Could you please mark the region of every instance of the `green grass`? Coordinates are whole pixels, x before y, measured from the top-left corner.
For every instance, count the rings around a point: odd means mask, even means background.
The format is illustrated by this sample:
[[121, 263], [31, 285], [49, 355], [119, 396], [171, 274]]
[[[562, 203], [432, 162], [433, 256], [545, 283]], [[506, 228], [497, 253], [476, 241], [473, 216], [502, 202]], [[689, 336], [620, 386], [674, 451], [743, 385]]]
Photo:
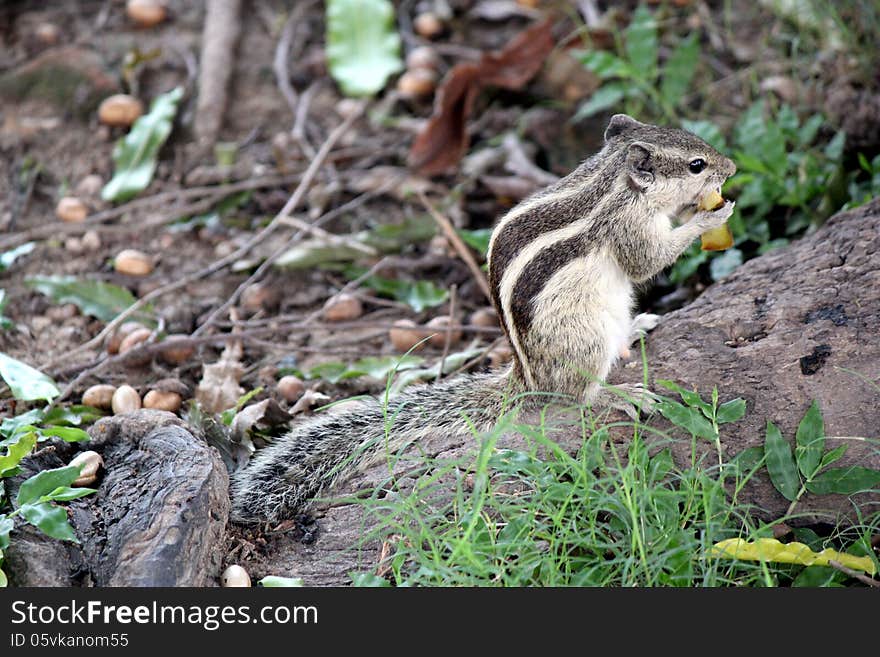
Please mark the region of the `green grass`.
[[[385, 544], [384, 558], [378, 569], [371, 563], [352, 575], [355, 585], [438, 586], [834, 586], [859, 584], [833, 568], [728, 560], [709, 556], [712, 545], [727, 538], [773, 538], [773, 524], [796, 517], [797, 513], [763, 524], [738, 497], [744, 485], [766, 466], [762, 449], [752, 449], [719, 465], [716, 452], [699, 435], [690, 438], [690, 460], [683, 468], [675, 465], [668, 448], [676, 438], [637, 422], [603, 424], [582, 407], [569, 422], [568, 435], [579, 429], [579, 449], [568, 450], [555, 440], [560, 425], [543, 417], [533, 425], [518, 423], [512, 414], [504, 417], [492, 432], [474, 435], [475, 449], [467, 458], [443, 460], [420, 455], [406, 472], [420, 471], [421, 476], [398, 480], [391, 474], [385, 486], [356, 501], [366, 511], [364, 542], [378, 539]], [[871, 554], [870, 537], [880, 532], [880, 513], [863, 511], [860, 522], [852, 525], [796, 529], [782, 541], [802, 541], [816, 552], [828, 547], [860, 555]], [[510, 435], [517, 435], [517, 449], [498, 447], [511, 444]], [[627, 445], [618, 442], [622, 434], [632, 436]]]

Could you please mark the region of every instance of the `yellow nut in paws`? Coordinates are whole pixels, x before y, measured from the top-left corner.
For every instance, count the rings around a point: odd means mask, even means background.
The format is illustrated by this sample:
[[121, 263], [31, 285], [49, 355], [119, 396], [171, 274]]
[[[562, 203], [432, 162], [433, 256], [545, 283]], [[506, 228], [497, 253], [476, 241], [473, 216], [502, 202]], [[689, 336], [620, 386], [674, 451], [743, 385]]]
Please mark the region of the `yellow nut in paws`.
[[[701, 235], [701, 250], [714, 251], [726, 250], [733, 245], [733, 237], [729, 227], [726, 223], [723, 226], [709, 230]], [[719, 192], [713, 190], [701, 198], [697, 206], [699, 211], [715, 211], [724, 205], [724, 200]]]

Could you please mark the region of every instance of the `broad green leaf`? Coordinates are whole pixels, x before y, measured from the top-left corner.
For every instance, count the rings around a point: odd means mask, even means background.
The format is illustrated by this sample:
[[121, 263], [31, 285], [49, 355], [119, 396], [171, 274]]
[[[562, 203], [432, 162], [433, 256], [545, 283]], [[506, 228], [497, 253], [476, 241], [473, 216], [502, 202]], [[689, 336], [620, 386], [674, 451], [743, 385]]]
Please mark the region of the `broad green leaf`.
[[0, 254], [0, 272], [2, 272], [9, 268], [18, 258], [31, 252], [32, 252], [36, 245], [36, 242], [28, 242], [15, 248]]
[[6, 550], [9, 546], [9, 535], [14, 527], [14, 520], [0, 513], [0, 550]]
[[798, 143], [803, 148], [808, 147], [814, 140], [820, 128], [825, 122], [824, 117], [820, 114], [814, 114], [803, 123], [798, 132]]
[[[437, 377], [441, 367], [441, 363], [439, 360], [434, 366], [427, 368], [416, 368], [410, 369], [399, 374], [393, 384], [390, 391], [392, 393], [397, 393], [408, 385], [416, 382], [433, 380]], [[442, 362], [442, 374], [448, 374], [454, 371], [470, 360], [483, 353], [483, 349], [470, 349], [465, 351], [448, 354]]]
[[44, 400], [49, 401], [61, 393], [48, 376], [24, 363], [0, 352], [0, 375], [9, 387], [14, 397], [19, 400]]
[[866, 572], [872, 575], [876, 572], [876, 566], [869, 556], [860, 557], [830, 549], [814, 552], [807, 545], [798, 542], [784, 543], [772, 538], [761, 538], [751, 542], [738, 538], [722, 540], [711, 547], [710, 556], [721, 558], [729, 558], [742, 560], [797, 564], [808, 566], [827, 566], [829, 561], [833, 560], [852, 569]]
[[660, 90], [662, 98], [671, 107], [677, 106], [688, 89], [694, 76], [699, 58], [700, 47], [697, 33], [693, 33], [678, 44], [667, 60], [664, 67]]
[[799, 469], [805, 479], [810, 479], [816, 472], [823, 457], [825, 442], [825, 433], [823, 416], [817, 402], [814, 400], [799, 424], [796, 435], [796, 447], [795, 454]]
[[774, 487], [787, 499], [791, 501], [795, 500], [800, 487], [800, 480], [798, 476], [798, 469], [790, 446], [782, 436], [780, 431], [772, 422], [768, 421], [764, 449], [768, 471]]
[[581, 62], [586, 68], [599, 77], [603, 79], [618, 78], [628, 78], [633, 76], [634, 72], [632, 68], [626, 61], [607, 51], [601, 50], [596, 50], [579, 53], [579, 58]]
[[464, 229], [457, 229], [457, 232], [464, 242], [481, 254], [485, 256], [488, 250], [492, 232], [491, 228], [477, 229], [472, 230]]
[[424, 280], [419, 280], [407, 285], [404, 293], [398, 299], [406, 303], [417, 312], [420, 312], [426, 308], [440, 305], [448, 299], [449, 293], [447, 289], [439, 287], [430, 281]]
[[82, 487], [75, 488], [63, 486], [56, 489], [40, 498], [41, 501], [52, 501], [61, 502], [74, 500], [97, 492], [97, 490], [92, 488]]
[[737, 269], [743, 262], [743, 254], [739, 249], [734, 247], [727, 250], [711, 259], [710, 264], [710, 275], [714, 281], [722, 279]]
[[19, 489], [16, 500], [17, 505], [22, 506], [29, 504], [48, 494], [58, 488], [70, 486], [80, 475], [81, 467], [74, 465], [41, 471], [22, 483]]
[[632, 68], [639, 73], [641, 78], [646, 81], [653, 81], [656, 76], [658, 45], [657, 25], [653, 15], [645, 5], [639, 5], [633, 15], [631, 24], [624, 30], [624, 47], [628, 61]]
[[[0, 425], [0, 435], [8, 438], [12, 437], [25, 430], [36, 431], [35, 424], [41, 422], [45, 414], [44, 410], [40, 408], [35, 408], [25, 413], [4, 419]], [[3, 444], [4, 440], [0, 444]]]
[[[125, 288], [101, 281], [78, 279], [72, 276], [35, 276], [24, 279], [26, 284], [59, 303], [73, 303], [85, 314], [93, 316], [108, 323], [138, 300]], [[136, 313], [134, 319], [141, 321], [152, 321], [146, 312]]]
[[380, 357], [365, 357], [353, 363], [352, 368], [372, 377], [378, 379], [385, 379], [392, 371], [402, 371], [416, 367], [424, 362], [424, 358], [414, 355], [408, 354], [402, 356], [396, 355]]
[[53, 408], [44, 414], [40, 422], [45, 425], [62, 426], [79, 426], [83, 424], [89, 424], [106, 415], [101, 410], [93, 407], [79, 404], [73, 404], [69, 406], [57, 407]]
[[738, 421], [745, 415], [746, 409], [746, 401], [740, 398], [737, 398], [720, 405], [717, 410], [716, 421], [720, 424], [724, 424]]
[[609, 109], [618, 105], [627, 94], [626, 88], [623, 83], [615, 83], [611, 82], [604, 85], [595, 91], [591, 97], [580, 106], [570, 121], [577, 122]]
[[6, 306], [8, 302], [5, 289], [0, 288], [0, 329], [8, 329], [13, 327], [13, 322], [8, 318], [3, 315]]
[[104, 186], [101, 195], [103, 200], [116, 202], [128, 200], [147, 188], [152, 180], [156, 168], [159, 151], [171, 132], [178, 105], [183, 93], [183, 87], [178, 87], [155, 98], [151, 105], [149, 113], [141, 116], [133, 124], [129, 133], [116, 142], [113, 152], [115, 171], [113, 178]]
[[694, 435], [700, 437], [710, 440], [714, 440], [716, 436], [713, 428], [710, 422], [702, 415], [700, 411], [690, 408], [671, 400], [665, 400], [660, 402], [656, 405], [656, 409], [673, 424], [685, 429]]
[[2, 569], [3, 562], [3, 558], [2, 551], [0, 551], [0, 588], [3, 588], [7, 587], [8, 583], [7, 577]]
[[840, 459], [844, 454], [847, 451], [848, 445], [844, 444], [834, 449], [830, 450], [824, 454], [818, 468], [820, 471]]
[[793, 587], [808, 588], [829, 587], [841, 587], [840, 581], [845, 578], [845, 575], [839, 571], [830, 567], [820, 566], [809, 566], [802, 570], [790, 585]]
[[79, 428], [71, 427], [56, 427], [43, 428], [39, 431], [43, 436], [60, 438], [66, 442], [85, 442], [90, 439], [89, 434]]
[[839, 468], [833, 468], [821, 473], [807, 484], [807, 489], [814, 494], [821, 495], [834, 493], [846, 495], [850, 495], [862, 491], [871, 490], [880, 485], [880, 471], [858, 466]]
[[258, 581], [260, 586], [267, 587], [304, 587], [304, 582], [303, 578], [297, 578], [274, 576], [267, 576]]
[[395, 28], [394, 17], [394, 8], [389, 0], [328, 0], [326, 8], [326, 54], [331, 75], [347, 96], [372, 96], [385, 86], [388, 77], [404, 69], [400, 54], [400, 38]]
[[36, 526], [45, 534], [53, 538], [70, 541], [78, 543], [76, 536], [68, 521], [66, 510], [62, 507], [53, 505], [47, 502], [28, 504], [20, 507], [22, 516], [30, 523]]
[[390, 582], [384, 578], [370, 572], [354, 572], [349, 574], [352, 580], [352, 585], [356, 587], [370, 587], [387, 588], [391, 586]]
[[709, 419], [711, 419], [712, 413], [712, 405], [704, 401], [698, 393], [684, 388], [670, 380], [658, 380], [657, 383], [670, 390], [678, 393], [686, 405], [694, 409], [699, 409]]
[[6, 455], [0, 456], [0, 477], [9, 476], [12, 471], [17, 469], [19, 463], [33, 448], [36, 444], [37, 437], [35, 433], [29, 432], [22, 434], [12, 443], [7, 446], [7, 451]]

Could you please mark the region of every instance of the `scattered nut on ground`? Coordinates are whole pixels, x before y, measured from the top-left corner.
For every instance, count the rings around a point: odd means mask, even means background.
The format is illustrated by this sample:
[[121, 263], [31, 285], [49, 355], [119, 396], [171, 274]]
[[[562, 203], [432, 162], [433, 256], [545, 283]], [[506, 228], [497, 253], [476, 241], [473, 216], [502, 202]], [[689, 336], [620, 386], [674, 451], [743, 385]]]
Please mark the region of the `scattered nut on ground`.
[[143, 105], [138, 99], [126, 94], [115, 94], [104, 99], [99, 106], [98, 113], [99, 120], [106, 125], [118, 127], [129, 127], [142, 115], [144, 110]]
[[57, 217], [64, 222], [73, 223], [79, 223], [85, 221], [88, 215], [88, 209], [85, 203], [76, 197], [71, 196], [67, 196], [61, 198], [56, 206], [55, 212]]
[[107, 409], [111, 408], [112, 397], [116, 390], [115, 386], [108, 384], [98, 384], [90, 387], [83, 393], [82, 400], [82, 404], [102, 409]]
[[104, 465], [101, 455], [94, 451], [85, 451], [78, 454], [72, 459], [68, 465], [81, 467], [80, 476], [71, 484], [75, 487], [87, 486], [91, 484], [96, 480], [98, 469]]
[[189, 336], [182, 334], [169, 334], [161, 343], [161, 350], [158, 355], [161, 360], [171, 365], [179, 365], [189, 360], [195, 354], [195, 346], [189, 341]]
[[140, 322], [128, 321], [120, 325], [117, 329], [111, 336], [107, 344], [107, 350], [109, 354], [117, 354], [123, 340], [131, 333], [137, 330], [145, 328]]
[[147, 28], [152, 27], [162, 22], [167, 17], [167, 10], [164, 3], [160, 0], [128, 0], [126, 7], [126, 12], [130, 19], [140, 26]]
[[324, 304], [323, 315], [327, 321], [343, 321], [356, 319], [363, 314], [363, 309], [361, 301], [353, 295], [343, 293], [332, 297]]
[[157, 390], [151, 390], [144, 396], [143, 403], [143, 408], [163, 410], [176, 413], [180, 410], [182, 403], [182, 396], [176, 392], [163, 391]]
[[425, 12], [417, 15], [413, 22], [413, 26], [417, 34], [425, 38], [430, 39], [437, 37], [444, 31], [444, 25], [442, 20], [434, 12]]
[[406, 61], [406, 66], [408, 70], [424, 69], [436, 73], [439, 68], [440, 63], [440, 59], [434, 48], [427, 46], [421, 46], [413, 49], [407, 54]]
[[470, 317], [470, 324], [486, 328], [497, 327], [499, 326], [499, 322], [497, 312], [492, 308], [486, 307], [475, 310]]
[[288, 402], [292, 403], [299, 399], [303, 393], [305, 388], [303, 381], [294, 375], [286, 375], [281, 378], [276, 385], [276, 389], [279, 395]]
[[114, 393], [111, 400], [111, 408], [115, 414], [122, 414], [136, 411], [141, 408], [141, 398], [134, 388], [126, 384], [119, 387]]
[[445, 315], [441, 315], [430, 320], [426, 325], [431, 329], [429, 334], [432, 334], [428, 342], [434, 346], [440, 348], [444, 347], [447, 341], [447, 333], [450, 346], [455, 344], [462, 338], [462, 331], [457, 328], [448, 331], [446, 328], [455, 323], [453, 319]]
[[153, 259], [143, 252], [133, 249], [125, 249], [118, 254], [114, 260], [114, 269], [120, 273], [133, 276], [144, 276], [149, 274], [153, 271], [154, 265]]
[[431, 95], [435, 91], [437, 78], [435, 72], [425, 69], [416, 69], [407, 71], [398, 79], [397, 86], [397, 90], [402, 97], [410, 99], [422, 97]]
[[407, 352], [427, 336], [423, 329], [419, 329], [414, 321], [407, 319], [402, 319], [394, 322], [393, 327], [389, 331], [389, 338], [395, 349], [401, 352]]
[[251, 587], [251, 581], [249, 575], [241, 566], [235, 565], [231, 565], [221, 574], [221, 587]]

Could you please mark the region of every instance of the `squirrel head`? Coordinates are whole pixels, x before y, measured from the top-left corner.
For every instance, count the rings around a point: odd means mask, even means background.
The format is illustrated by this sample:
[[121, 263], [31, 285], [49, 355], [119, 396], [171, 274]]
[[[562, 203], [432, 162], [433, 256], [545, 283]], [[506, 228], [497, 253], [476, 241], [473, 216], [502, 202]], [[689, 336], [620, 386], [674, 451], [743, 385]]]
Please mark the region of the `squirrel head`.
[[626, 184], [656, 209], [673, 212], [684, 206], [694, 204], [706, 193], [714, 189], [719, 190], [724, 181], [737, 171], [734, 162], [692, 133], [683, 130], [642, 123], [625, 114], [616, 114], [611, 119], [605, 133], [606, 146], [618, 155], [623, 165], [619, 174]]

